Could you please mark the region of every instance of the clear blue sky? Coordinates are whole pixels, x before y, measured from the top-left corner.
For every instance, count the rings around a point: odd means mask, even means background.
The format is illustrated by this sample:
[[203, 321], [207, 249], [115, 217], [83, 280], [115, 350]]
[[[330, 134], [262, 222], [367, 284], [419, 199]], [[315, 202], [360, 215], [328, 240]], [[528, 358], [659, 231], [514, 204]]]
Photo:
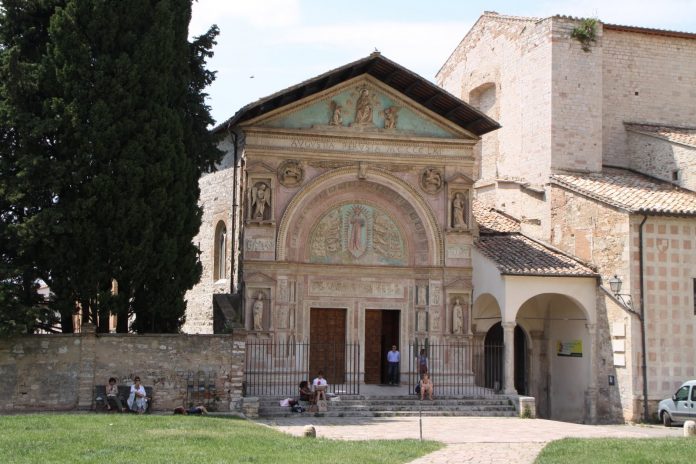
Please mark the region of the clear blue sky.
[[246, 104], [334, 68], [368, 55], [376, 49], [389, 58], [430, 80], [484, 10], [493, 11], [507, 15], [542, 17], [560, 14], [582, 17], [596, 17], [607, 23], [696, 32], [696, 0], [663, 0], [659, 2], [643, 0], [560, 0], [556, 1], [460, 0], [385, 0], [336, 2], [312, 0], [198, 0], [195, 4], [190, 35], [202, 34], [211, 24], [217, 24], [222, 30], [209, 68], [217, 71], [217, 80], [208, 90], [213, 116], [219, 123], [230, 117], [240, 108]]

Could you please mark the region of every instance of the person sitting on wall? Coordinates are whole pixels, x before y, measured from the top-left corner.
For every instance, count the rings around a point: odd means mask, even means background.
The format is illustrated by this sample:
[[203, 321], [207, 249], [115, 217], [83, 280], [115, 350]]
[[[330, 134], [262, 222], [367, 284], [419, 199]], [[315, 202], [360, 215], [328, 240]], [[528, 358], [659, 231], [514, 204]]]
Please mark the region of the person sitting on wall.
[[300, 401], [305, 401], [311, 403], [309, 404], [314, 404], [316, 395], [309, 387], [308, 381], [304, 380], [299, 383], [299, 397]]
[[127, 403], [130, 410], [139, 413], [137, 414], [142, 414], [146, 411], [147, 407], [147, 398], [145, 388], [141, 384], [140, 377], [136, 376], [134, 379], [134, 384], [130, 388], [130, 394]]
[[125, 412], [125, 408], [123, 406], [122, 401], [119, 395], [118, 387], [116, 384], [116, 380], [114, 377], [110, 377], [108, 383], [106, 387], [106, 406], [108, 410], [112, 410], [112, 403], [118, 412]]
[[318, 371], [317, 377], [313, 381], [312, 385], [316, 396], [315, 399], [318, 400], [326, 400], [326, 391], [328, 384], [326, 380], [323, 375], [323, 371]]
[[207, 415], [208, 411], [204, 406], [200, 405], [198, 406], [194, 406], [187, 409], [181, 406], [174, 409], [174, 415]]

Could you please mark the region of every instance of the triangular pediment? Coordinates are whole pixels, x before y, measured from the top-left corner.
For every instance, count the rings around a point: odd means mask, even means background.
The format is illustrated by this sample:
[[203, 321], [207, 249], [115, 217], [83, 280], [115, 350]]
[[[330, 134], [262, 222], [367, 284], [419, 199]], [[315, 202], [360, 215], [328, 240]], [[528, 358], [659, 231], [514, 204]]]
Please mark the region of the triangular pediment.
[[266, 274], [259, 272], [254, 272], [245, 277], [244, 281], [248, 284], [275, 284], [276, 280]]
[[477, 136], [459, 127], [431, 111], [385, 84], [367, 76], [362, 76], [332, 87], [323, 92], [278, 109], [250, 122], [249, 125], [277, 129], [307, 130], [351, 134], [355, 133], [397, 137], [401, 136], [456, 139], [477, 139]]
[[455, 173], [454, 175], [447, 179], [446, 180], [448, 183], [453, 184], [463, 184], [472, 185], [474, 184], [474, 180], [473, 180], [467, 176], [461, 173]]
[[255, 162], [251, 162], [247, 165], [246, 170], [247, 172], [256, 173], [270, 173], [275, 174], [276, 170], [272, 166], [260, 161]]
[[[389, 98], [395, 99], [394, 105], [400, 112], [399, 103], [409, 108], [418, 108], [427, 121], [431, 116], [435, 122], [443, 123], [445, 133], [453, 128], [453, 134], [462, 131], [475, 140], [482, 135], [499, 128], [499, 124], [480, 111], [419, 75], [375, 52], [366, 57], [334, 69], [246, 105], [225, 121], [212, 130], [216, 133], [238, 126], [250, 126], [262, 121], [267, 123], [287, 110], [296, 110], [301, 106], [312, 100], [321, 100], [335, 92], [337, 104], [340, 104], [339, 91], [362, 80], [375, 84], [380, 84]], [[391, 107], [391, 103], [382, 101], [383, 107], [374, 109], [379, 113], [373, 116], [378, 119], [373, 121], [378, 129], [384, 129], [384, 110]], [[318, 122], [328, 125], [331, 120], [327, 116], [325, 107], [316, 107], [323, 113], [320, 118], [316, 116]], [[344, 120], [344, 124], [349, 124], [351, 117]], [[404, 133], [409, 124], [404, 123]], [[429, 133], [421, 128], [422, 133]], [[357, 98], [353, 104], [357, 105]]]

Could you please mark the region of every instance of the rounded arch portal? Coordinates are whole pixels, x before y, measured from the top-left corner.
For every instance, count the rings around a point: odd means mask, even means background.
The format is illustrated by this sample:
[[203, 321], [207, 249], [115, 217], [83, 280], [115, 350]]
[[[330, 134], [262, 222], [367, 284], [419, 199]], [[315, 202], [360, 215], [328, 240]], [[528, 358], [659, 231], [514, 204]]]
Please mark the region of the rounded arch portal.
[[[356, 208], [363, 208], [362, 220], [382, 220], [380, 229], [393, 232], [397, 229], [399, 233], [388, 233], [394, 242], [403, 241], [404, 265], [443, 265], [443, 239], [441, 229], [432, 210], [424, 198], [410, 185], [388, 172], [378, 169], [368, 171], [366, 179], [358, 178], [358, 168], [340, 168], [324, 174], [315, 179], [293, 198], [283, 215], [279, 228], [277, 260], [300, 262], [310, 261], [312, 256], [312, 238], [317, 236], [316, 228], [332, 211], [336, 212], [334, 219], [339, 222], [332, 225], [341, 229], [332, 232], [341, 243], [335, 246], [345, 246], [346, 235], [351, 233], [351, 216]], [[393, 246], [391, 252], [398, 255]], [[386, 262], [368, 264], [390, 264]]]

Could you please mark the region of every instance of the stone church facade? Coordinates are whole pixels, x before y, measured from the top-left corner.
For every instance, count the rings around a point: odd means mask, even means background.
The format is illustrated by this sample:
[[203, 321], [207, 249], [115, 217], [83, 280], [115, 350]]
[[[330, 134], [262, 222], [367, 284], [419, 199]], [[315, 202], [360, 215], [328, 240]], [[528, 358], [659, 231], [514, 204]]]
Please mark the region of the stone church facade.
[[[299, 342], [356, 344], [362, 348], [354, 367], [363, 383], [381, 383], [373, 365], [381, 363], [385, 344], [456, 344], [478, 346], [493, 340], [505, 346], [500, 393], [534, 396], [539, 416], [585, 422], [641, 418], [645, 384], [649, 407], [670, 394], [679, 381], [694, 377], [696, 265], [696, 194], [692, 193], [696, 84], [695, 35], [598, 24], [597, 41], [587, 53], [569, 36], [579, 21], [571, 18], [514, 18], [486, 12], [472, 28], [437, 74], [438, 87], [376, 53], [245, 106], [218, 128], [226, 155], [219, 170], [200, 179], [204, 226], [195, 240], [202, 250], [203, 280], [188, 293], [186, 333], [207, 333], [246, 329], [248, 342], [267, 341], [287, 347]], [[608, 280], [616, 274], [624, 283], [619, 296], [609, 290]]]

